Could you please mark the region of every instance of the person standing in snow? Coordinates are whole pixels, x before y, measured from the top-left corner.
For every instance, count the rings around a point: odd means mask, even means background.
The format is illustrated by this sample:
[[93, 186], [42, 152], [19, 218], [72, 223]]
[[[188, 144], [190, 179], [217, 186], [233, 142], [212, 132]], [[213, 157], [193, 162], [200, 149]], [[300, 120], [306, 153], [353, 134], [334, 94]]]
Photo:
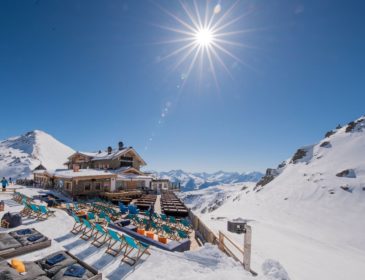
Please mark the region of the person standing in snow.
[[9, 177], [9, 186], [12, 186], [13, 184], [12, 179], [13, 178]]
[[2, 186], [2, 190], [3, 192], [6, 191], [6, 187], [8, 184], [8, 182], [5, 178], [4, 176], [1, 182]]

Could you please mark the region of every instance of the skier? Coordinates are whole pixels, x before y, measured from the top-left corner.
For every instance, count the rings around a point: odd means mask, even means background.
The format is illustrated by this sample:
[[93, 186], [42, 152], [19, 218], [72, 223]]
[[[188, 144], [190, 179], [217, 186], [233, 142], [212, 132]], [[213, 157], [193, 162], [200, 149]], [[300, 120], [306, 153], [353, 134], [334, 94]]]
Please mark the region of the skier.
[[12, 186], [13, 184], [12, 179], [13, 178], [9, 177], [9, 186]]
[[2, 186], [2, 191], [5, 192], [6, 191], [6, 187], [8, 184], [8, 182], [5, 178], [4, 176], [1, 182]]

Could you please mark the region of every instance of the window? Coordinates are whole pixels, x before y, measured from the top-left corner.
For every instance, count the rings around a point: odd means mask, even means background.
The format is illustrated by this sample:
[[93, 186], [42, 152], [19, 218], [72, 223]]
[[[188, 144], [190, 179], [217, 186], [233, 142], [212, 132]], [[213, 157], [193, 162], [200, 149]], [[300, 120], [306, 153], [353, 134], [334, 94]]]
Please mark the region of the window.
[[71, 183], [70, 182], [66, 182], [66, 185], [65, 183], [66, 190], [71, 190]]
[[100, 183], [96, 183], [95, 186], [95, 190], [101, 190], [101, 184]]
[[90, 191], [91, 189], [91, 185], [88, 183], [84, 185], [84, 190], [86, 191]]
[[120, 159], [120, 167], [129, 167], [133, 166], [133, 157], [127, 157], [121, 156]]

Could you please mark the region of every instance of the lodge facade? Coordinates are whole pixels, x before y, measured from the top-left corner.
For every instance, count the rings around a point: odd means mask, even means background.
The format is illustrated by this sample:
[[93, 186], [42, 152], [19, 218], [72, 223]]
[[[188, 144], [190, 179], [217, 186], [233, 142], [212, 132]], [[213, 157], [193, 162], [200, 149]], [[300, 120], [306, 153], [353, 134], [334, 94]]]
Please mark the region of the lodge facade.
[[[72, 196], [91, 196], [96, 195], [102, 192], [113, 192], [123, 190], [133, 190], [142, 189], [153, 190], [161, 185], [156, 178], [141, 171], [140, 168], [146, 165], [146, 163], [133, 147], [124, 147], [123, 143], [119, 141], [117, 150], [109, 146], [105, 151], [101, 151], [93, 153], [87, 152], [76, 152], [70, 156], [65, 164], [67, 169], [57, 170], [51, 171], [44, 168], [36, 168], [33, 172], [34, 180], [35, 184], [42, 187], [53, 188], [66, 193]], [[163, 188], [166, 189], [166, 181]]]

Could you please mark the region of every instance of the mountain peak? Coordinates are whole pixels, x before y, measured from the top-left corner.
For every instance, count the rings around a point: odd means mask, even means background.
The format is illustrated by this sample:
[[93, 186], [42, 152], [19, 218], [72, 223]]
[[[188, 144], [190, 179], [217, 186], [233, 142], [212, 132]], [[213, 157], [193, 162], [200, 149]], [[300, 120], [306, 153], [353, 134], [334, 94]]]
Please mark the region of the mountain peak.
[[41, 163], [48, 169], [62, 168], [64, 163], [67, 161], [67, 157], [74, 153], [74, 150], [62, 143], [46, 132], [36, 129], [38, 130], [33, 130], [16, 137], [12, 137], [0, 142], [0, 176], [6, 176], [15, 178], [20, 177], [27, 177], [31, 176], [31, 171]]

